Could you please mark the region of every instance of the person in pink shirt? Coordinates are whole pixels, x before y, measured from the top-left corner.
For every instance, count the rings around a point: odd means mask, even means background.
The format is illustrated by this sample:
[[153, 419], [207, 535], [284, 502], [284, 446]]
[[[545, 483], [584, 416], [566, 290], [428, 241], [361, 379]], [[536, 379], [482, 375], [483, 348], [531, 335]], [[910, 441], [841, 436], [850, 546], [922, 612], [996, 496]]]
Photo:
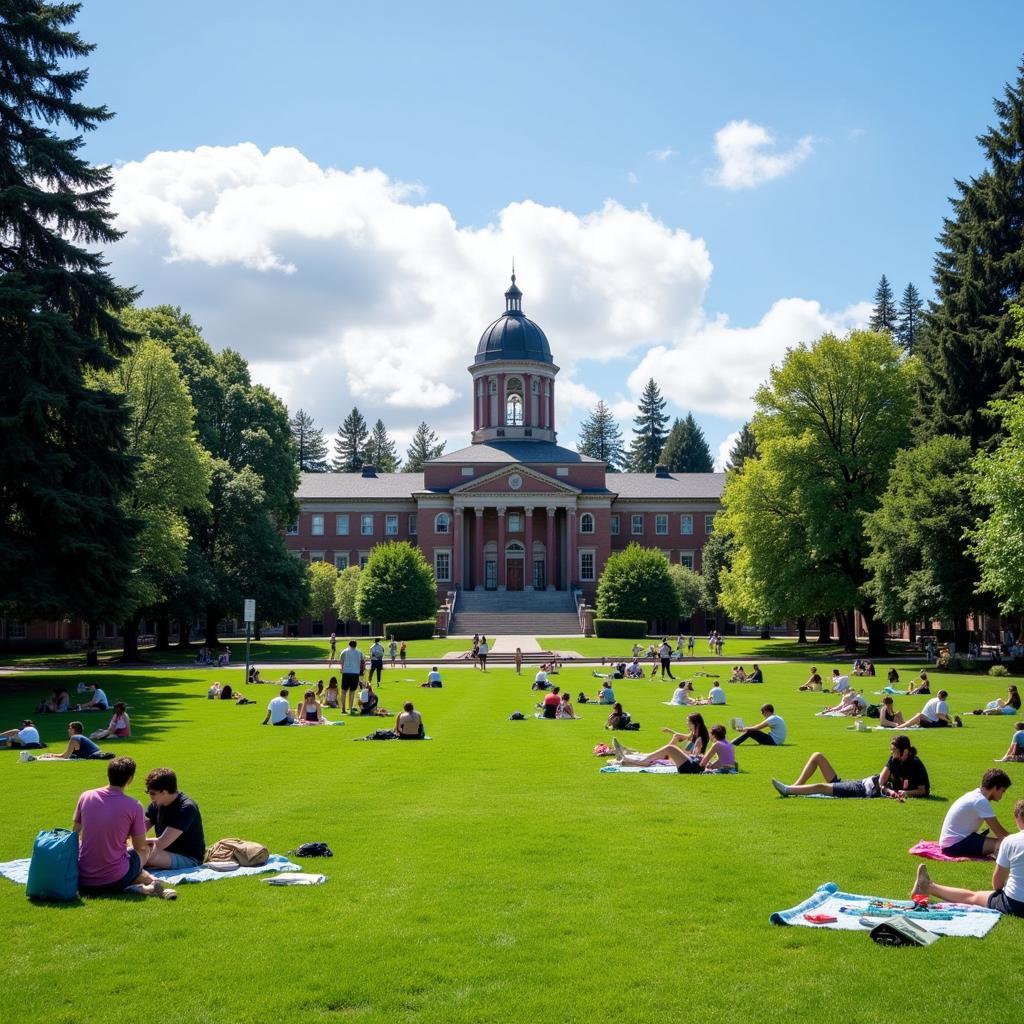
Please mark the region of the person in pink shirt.
[[142, 805], [124, 792], [135, 776], [136, 764], [131, 757], [117, 757], [107, 764], [108, 786], [87, 791], [80, 796], [74, 813], [73, 829], [79, 836], [79, 891], [84, 894], [111, 893], [130, 891], [165, 899], [175, 899], [177, 893], [144, 869], [150, 851], [146, 839], [147, 825]]

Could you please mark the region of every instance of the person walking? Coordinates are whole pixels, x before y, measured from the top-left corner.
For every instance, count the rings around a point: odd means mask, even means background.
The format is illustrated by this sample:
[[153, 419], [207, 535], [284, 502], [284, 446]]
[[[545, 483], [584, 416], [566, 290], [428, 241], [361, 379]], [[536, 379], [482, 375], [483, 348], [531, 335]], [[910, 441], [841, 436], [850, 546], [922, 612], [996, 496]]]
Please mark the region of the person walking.
[[487, 670], [487, 658], [489, 651], [489, 646], [486, 636], [482, 636], [480, 642], [478, 653], [478, 658], [480, 665], [481, 671], [486, 672]]
[[379, 636], [374, 641], [369, 650], [370, 664], [368, 680], [372, 683], [376, 671], [378, 687], [381, 685], [381, 677], [385, 652]]
[[514, 661], [516, 674], [521, 675], [523, 659], [521, 647], [517, 647], [515, 651]]
[[671, 664], [672, 648], [668, 642], [667, 638], [663, 638], [659, 650], [659, 655], [661, 675], [661, 679], [668, 678], [674, 680], [675, 678], [671, 671]]
[[335, 632], [332, 632], [329, 639], [329, 644], [330, 650], [328, 668], [332, 666], [336, 656], [337, 637]]

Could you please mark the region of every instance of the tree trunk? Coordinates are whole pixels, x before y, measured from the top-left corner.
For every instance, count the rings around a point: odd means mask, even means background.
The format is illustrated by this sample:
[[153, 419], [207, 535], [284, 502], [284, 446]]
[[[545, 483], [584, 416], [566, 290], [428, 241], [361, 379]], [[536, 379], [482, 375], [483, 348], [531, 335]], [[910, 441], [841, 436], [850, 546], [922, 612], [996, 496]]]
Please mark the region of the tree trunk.
[[252, 641], [261, 641], [261, 631], [259, 622], [255, 622], [253, 625]]
[[963, 617], [954, 618], [954, 640], [956, 648], [956, 655], [959, 657], [966, 657], [969, 646], [969, 633], [966, 621]]
[[840, 644], [845, 644], [847, 628], [847, 622], [845, 617], [845, 613], [841, 610], [837, 610], [834, 615], [834, 620], [836, 628], [836, 642]]
[[205, 637], [204, 641], [206, 646], [212, 648], [219, 645], [219, 641], [217, 633], [217, 629], [220, 617], [216, 610], [208, 609], [206, 614]]
[[170, 621], [168, 615], [161, 615], [156, 620], [155, 650], [165, 651], [170, 649], [170, 643], [169, 639], [170, 631]]
[[817, 642], [823, 644], [830, 644], [832, 641], [832, 617], [828, 615], [820, 615], [815, 618], [817, 618], [818, 630], [818, 638]]
[[86, 663], [87, 667], [93, 667], [98, 666], [98, 656], [97, 643], [98, 625], [93, 621], [88, 622], [88, 634], [86, 656]]
[[137, 662], [139, 658], [138, 639], [139, 615], [135, 614], [126, 619], [123, 626], [123, 651], [120, 661], [125, 662]]
[[178, 646], [181, 651], [188, 651], [190, 644], [189, 633], [190, 635], [190, 621], [185, 618], [179, 618], [179, 635]]
[[908, 622], [908, 638], [910, 643], [912, 644], [916, 643], [917, 637], [917, 625], [916, 621], [912, 620]]
[[885, 632], [885, 622], [875, 615], [873, 603], [862, 610], [868, 630], [868, 645], [867, 654], [869, 658], [886, 657], [888, 653]]
[[856, 653], [857, 649], [856, 620], [856, 611], [853, 609], [848, 609], [841, 613], [843, 621], [843, 636], [842, 638], [845, 652], [850, 653]]
[[766, 623], [762, 625], [760, 639], [765, 640], [771, 639], [770, 628], [770, 624]]
[[806, 617], [799, 617], [797, 621], [798, 631], [798, 644], [807, 644], [806, 625]]

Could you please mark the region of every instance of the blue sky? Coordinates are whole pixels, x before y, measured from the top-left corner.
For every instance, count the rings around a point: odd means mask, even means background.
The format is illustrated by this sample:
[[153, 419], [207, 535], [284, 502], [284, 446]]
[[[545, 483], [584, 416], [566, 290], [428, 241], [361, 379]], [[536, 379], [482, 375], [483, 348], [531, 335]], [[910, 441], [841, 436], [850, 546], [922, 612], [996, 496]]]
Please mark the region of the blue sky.
[[[1011, 3], [799, 4], [364, 4], [309, 2], [296, 9], [268, 3], [143, 4], [106, 0], [85, 5], [77, 25], [95, 43], [88, 94], [119, 115], [87, 139], [90, 159], [138, 168], [118, 186], [130, 239], [112, 254], [117, 275], [146, 289], [145, 302], [172, 301], [196, 313], [214, 344], [238, 347], [293, 406], [308, 406], [330, 433], [354, 400], [405, 436], [424, 417], [457, 443], [465, 442], [468, 402], [460, 391], [476, 335], [501, 308], [498, 271], [516, 245], [525, 310], [547, 329], [556, 357], [566, 364], [560, 440], [572, 441], [589, 400], [600, 394], [625, 417], [644, 372], [656, 373], [677, 415], [693, 407], [714, 448], [739, 426], [752, 385], [803, 333], [856, 323], [883, 270], [899, 290], [910, 280], [928, 294], [932, 253], [954, 177], [968, 177], [982, 166], [974, 138], [992, 119], [991, 99], [1015, 73], [1024, 38], [1024, 8]], [[288, 225], [296, 168], [287, 162], [270, 174], [260, 158], [276, 148], [293, 151], [319, 172], [377, 169], [390, 181], [416, 187], [368, 198], [345, 177], [339, 204], [366, 202], [399, 225], [370, 241], [344, 221], [319, 238], [313, 216]], [[215, 239], [207, 215], [241, 182], [256, 205]], [[389, 337], [413, 351], [433, 346], [436, 333], [438, 369], [388, 361]], [[415, 228], [417, 243], [403, 250], [405, 207], [427, 204], [447, 213]], [[283, 314], [274, 336], [255, 296], [275, 292], [274, 309], [298, 309], [294, 336]], [[428, 380], [422, 401], [391, 386], [405, 366]], [[230, 250], [249, 222], [259, 223], [260, 257]], [[737, 121], [734, 165], [716, 149], [716, 134]], [[178, 175], [188, 182], [172, 216], [163, 211]], [[401, 307], [406, 286], [421, 307], [416, 325]], [[190, 241], [176, 243], [168, 223], [175, 218]], [[631, 296], [626, 310], [617, 306], [616, 281]], [[157, 169], [152, 153], [183, 154]], [[240, 169], [236, 145], [254, 143]], [[631, 216], [608, 213], [608, 199]]]

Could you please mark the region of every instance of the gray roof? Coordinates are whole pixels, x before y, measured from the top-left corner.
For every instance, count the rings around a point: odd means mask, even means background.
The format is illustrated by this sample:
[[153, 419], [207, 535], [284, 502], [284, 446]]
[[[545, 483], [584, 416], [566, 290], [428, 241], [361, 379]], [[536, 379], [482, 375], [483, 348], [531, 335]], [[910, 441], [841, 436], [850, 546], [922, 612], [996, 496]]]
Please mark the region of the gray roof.
[[521, 439], [512, 439], [475, 444], [443, 455], [432, 461], [436, 463], [454, 463], [509, 464], [513, 463], [573, 465], [578, 464], [602, 464], [600, 460], [592, 458], [550, 442]]
[[410, 499], [415, 491], [423, 491], [424, 477], [422, 473], [381, 473], [374, 477], [365, 477], [358, 473], [302, 473], [296, 499], [301, 500], [332, 499]]
[[605, 478], [608, 489], [618, 494], [620, 499], [694, 499], [719, 500], [723, 491], [726, 473], [681, 473], [660, 477], [653, 473], [608, 473]]

